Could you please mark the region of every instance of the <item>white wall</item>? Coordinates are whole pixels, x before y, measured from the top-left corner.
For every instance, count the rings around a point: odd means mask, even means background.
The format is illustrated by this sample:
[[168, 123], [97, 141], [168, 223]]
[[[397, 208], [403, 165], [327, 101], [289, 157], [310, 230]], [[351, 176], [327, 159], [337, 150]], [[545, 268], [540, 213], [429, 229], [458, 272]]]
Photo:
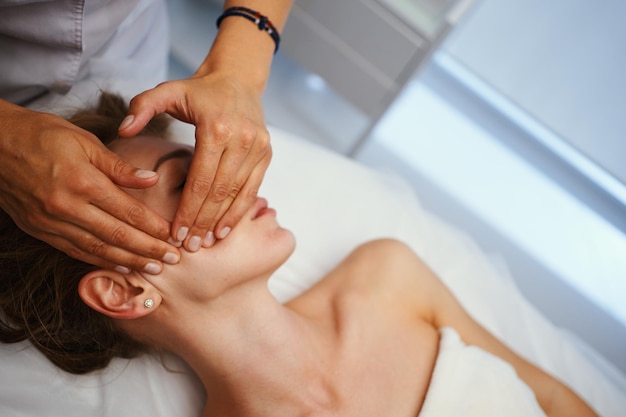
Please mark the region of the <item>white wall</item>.
[[446, 51], [459, 60], [486, 81], [563, 138], [611, 172], [615, 176], [626, 184], [626, 118], [624, 114], [626, 107], [626, 2], [622, 0], [482, 0], [476, 4], [470, 14], [448, 39], [445, 46]]

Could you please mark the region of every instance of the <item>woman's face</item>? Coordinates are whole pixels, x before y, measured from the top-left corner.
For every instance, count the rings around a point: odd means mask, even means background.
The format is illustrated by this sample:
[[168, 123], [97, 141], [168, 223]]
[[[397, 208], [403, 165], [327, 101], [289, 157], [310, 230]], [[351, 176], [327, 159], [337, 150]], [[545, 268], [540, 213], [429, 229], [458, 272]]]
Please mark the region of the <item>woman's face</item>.
[[[263, 199], [259, 199], [224, 239], [218, 241], [210, 248], [202, 248], [196, 253], [190, 253], [181, 248], [182, 256], [179, 264], [165, 267], [161, 275], [173, 275], [186, 278], [177, 282], [183, 282], [181, 290], [188, 289], [188, 295], [195, 298], [207, 296], [212, 297], [231, 286], [254, 277], [269, 275], [289, 257], [295, 248], [295, 241], [293, 235], [277, 223], [275, 211], [267, 208], [267, 202]], [[163, 217], [171, 221], [176, 213], [193, 154], [193, 148], [188, 146], [157, 138], [147, 137], [136, 137], [127, 139], [120, 139], [113, 142], [110, 147], [113, 151], [138, 168], [153, 170], [159, 172], [159, 179], [156, 185], [145, 189], [124, 189]]]

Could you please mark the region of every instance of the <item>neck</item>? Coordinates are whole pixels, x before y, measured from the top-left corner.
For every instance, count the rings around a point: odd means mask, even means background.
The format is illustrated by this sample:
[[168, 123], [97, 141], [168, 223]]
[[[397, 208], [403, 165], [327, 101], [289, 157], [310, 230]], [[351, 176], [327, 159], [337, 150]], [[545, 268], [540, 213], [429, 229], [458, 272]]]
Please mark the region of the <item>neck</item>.
[[187, 306], [183, 309], [172, 311], [170, 325], [163, 327], [171, 344], [165, 347], [183, 358], [199, 376], [207, 391], [209, 399], [205, 416], [298, 415], [330, 404], [332, 396], [328, 390], [330, 379], [321, 365], [325, 358], [322, 352], [332, 352], [325, 344], [332, 343], [332, 334], [319, 324], [282, 305], [272, 296], [267, 287], [267, 281], [262, 279], [241, 285], [204, 305]]

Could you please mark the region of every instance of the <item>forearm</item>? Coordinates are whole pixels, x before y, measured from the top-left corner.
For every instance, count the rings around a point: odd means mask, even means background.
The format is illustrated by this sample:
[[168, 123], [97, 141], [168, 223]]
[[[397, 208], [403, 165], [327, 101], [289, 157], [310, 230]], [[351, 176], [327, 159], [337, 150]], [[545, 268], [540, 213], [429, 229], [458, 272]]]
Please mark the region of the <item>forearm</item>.
[[557, 381], [558, 384], [552, 394], [552, 398], [549, 407], [546, 411], [546, 414], [550, 417], [568, 417], [572, 416], [587, 417], [599, 417], [582, 399], [566, 386]]
[[515, 353], [476, 322], [469, 318], [473, 322], [460, 332], [462, 338], [467, 338], [466, 343], [476, 345], [506, 361], [514, 367], [517, 374], [533, 391], [540, 406], [549, 417], [598, 417], [596, 413], [576, 394], [567, 386], [554, 377]]
[[[264, 91], [270, 71], [271, 65], [275, 50], [274, 42], [267, 32], [259, 30], [255, 24], [239, 16], [231, 16], [223, 20], [211, 49], [207, 56], [196, 72], [196, 77], [212, 73], [225, 73], [232, 79], [253, 87], [260, 93]], [[276, 0], [259, 3], [258, 1], [244, 0], [227, 0], [224, 4], [224, 9], [236, 6], [247, 7], [267, 16], [280, 33], [283, 29], [292, 4], [292, 0]]]

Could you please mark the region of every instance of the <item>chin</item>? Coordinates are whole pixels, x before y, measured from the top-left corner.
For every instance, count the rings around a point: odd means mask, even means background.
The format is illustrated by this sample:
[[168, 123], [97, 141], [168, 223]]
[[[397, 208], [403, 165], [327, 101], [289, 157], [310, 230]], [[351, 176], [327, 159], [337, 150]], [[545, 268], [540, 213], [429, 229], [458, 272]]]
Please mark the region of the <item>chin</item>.
[[288, 258], [294, 251], [296, 247], [296, 240], [294, 235], [289, 229], [280, 228], [279, 233], [281, 234], [280, 239], [281, 240], [280, 245], [283, 247], [286, 254], [285, 258]]
[[262, 256], [271, 261], [271, 263], [273, 270], [278, 269], [293, 253], [296, 247], [296, 240], [294, 234], [289, 230], [282, 228], [277, 230], [278, 235], [273, 237], [273, 242], [266, 247]]

